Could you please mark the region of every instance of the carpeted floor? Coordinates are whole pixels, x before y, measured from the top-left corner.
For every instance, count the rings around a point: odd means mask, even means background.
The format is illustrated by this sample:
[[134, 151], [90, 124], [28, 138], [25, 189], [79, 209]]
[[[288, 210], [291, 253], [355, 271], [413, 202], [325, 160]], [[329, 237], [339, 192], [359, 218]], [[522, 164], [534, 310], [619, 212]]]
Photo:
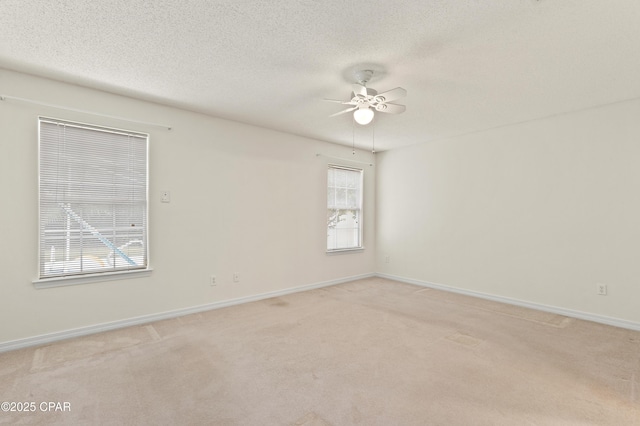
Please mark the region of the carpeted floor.
[[35, 412], [0, 412], [1, 424], [136, 425], [504, 425], [640, 425], [640, 333], [377, 278], [373, 278], [61, 342], [55, 344], [0, 354], [0, 400], [35, 404]]

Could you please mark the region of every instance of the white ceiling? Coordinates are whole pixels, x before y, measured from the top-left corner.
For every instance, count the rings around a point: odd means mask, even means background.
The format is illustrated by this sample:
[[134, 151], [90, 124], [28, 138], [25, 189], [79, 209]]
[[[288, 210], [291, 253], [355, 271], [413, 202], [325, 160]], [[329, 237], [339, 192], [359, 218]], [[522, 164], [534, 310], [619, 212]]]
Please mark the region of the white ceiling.
[[[375, 121], [375, 145], [379, 151], [640, 97], [640, 0], [349, 0], [102, 0], [1, 0], [0, 5], [0, 68], [15, 70], [175, 106], [308, 137], [350, 145], [354, 134], [350, 114], [328, 118], [343, 107], [322, 98], [349, 99], [352, 70], [370, 67], [380, 72], [368, 86], [381, 92], [399, 86], [408, 90], [404, 115], [377, 114]], [[370, 148], [373, 127], [356, 127], [356, 145]]]

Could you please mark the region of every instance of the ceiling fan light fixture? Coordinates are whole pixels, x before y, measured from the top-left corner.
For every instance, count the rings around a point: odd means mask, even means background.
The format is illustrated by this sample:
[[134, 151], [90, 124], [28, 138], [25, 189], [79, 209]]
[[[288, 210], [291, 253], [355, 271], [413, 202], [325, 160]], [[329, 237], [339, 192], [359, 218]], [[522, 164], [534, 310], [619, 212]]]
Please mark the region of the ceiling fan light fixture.
[[365, 108], [359, 108], [355, 111], [353, 115], [354, 119], [358, 124], [362, 125], [366, 125], [370, 123], [373, 119], [374, 115], [374, 111], [367, 107]]

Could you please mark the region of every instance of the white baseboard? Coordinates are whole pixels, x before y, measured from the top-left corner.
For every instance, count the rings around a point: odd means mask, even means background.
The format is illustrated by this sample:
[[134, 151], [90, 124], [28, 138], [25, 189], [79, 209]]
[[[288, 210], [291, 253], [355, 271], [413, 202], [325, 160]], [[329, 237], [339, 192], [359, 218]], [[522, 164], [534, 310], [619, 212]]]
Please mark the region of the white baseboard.
[[371, 273], [347, 277], [270, 292], [196, 306], [94, 325], [56, 332], [0, 343], [0, 353], [35, 346], [48, 344], [63, 340], [152, 322], [251, 302], [344, 283], [375, 276], [424, 287], [447, 291], [480, 298], [575, 318], [633, 330], [640, 331], [640, 323], [626, 320], [572, 310], [483, 293], [415, 279], [388, 274], [378, 273]]
[[640, 323], [626, 320], [599, 315], [531, 302], [479, 292], [449, 286], [415, 279], [381, 273], [377, 273], [376, 276], [378, 277], [435, 289], [466, 295], [499, 302], [537, 310], [589, 321], [632, 330], [640, 331]]
[[373, 273], [347, 277], [270, 292], [217, 302], [164, 312], [83, 327], [51, 333], [0, 343], [0, 353], [13, 350], [53, 343], [59, 341], [68, 339], [147, 323], [226, 307], [285, 295], [344, 283], [375, 276]]

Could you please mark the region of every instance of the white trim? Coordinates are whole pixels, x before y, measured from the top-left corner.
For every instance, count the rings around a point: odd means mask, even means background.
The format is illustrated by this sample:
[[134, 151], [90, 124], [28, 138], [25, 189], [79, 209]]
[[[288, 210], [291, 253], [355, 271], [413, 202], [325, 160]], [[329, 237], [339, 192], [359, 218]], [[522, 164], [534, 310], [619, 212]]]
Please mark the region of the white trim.
[[226, 307], [309, 290], [321, 288], [367, 278], [374, 277], [375, 273], [370, 273], [347, 277], [270, 292], [196, 306], [121, 320], [56, 332], [0, 343], [0, 353], [8, 351], [21, 349], [33, 346], [48, 344], [63, 340], [143, 324]]
[[74, 275], [41, 279], [36, 279], [32, 281], [36, 289], [43, 289], [75, 285], [114, 280], [146, 277], [151, 275], [152, 270], [150, 267], [145, 269], [136, 269], [123, 271], [96, 273], [84, 275]]
[[366, 249], [365, 248], [364, 246], [360, 247], [346, 248], [341, 249], [327, 250], [326, 253], [328, 255], [336, 255], [349, 253], [356, 252], [362, 252]]
[[525, 301], [517, 299], [468, 290], [430, 282], [383, 273], [374, 274], [379, 277], [415, 285], [430, 288], [456, 293], [489, 300], [551, 313], [579, 319], [608, 325], [638, 331], [640, 331], [640, 323], [617, 318], [615, 318], [579, 311]]
[[424, 287], [446, 291], [547, 312], [599, 323], [632, 330], [640, 331], [640, 323], [556, 307], [473, 291], [389, 274], [377, 273], [368, 273], [311, 284], [270, 292], [176, 310], [83, 327], [0, 343], [0, 353], [35, 346], [53, 343], [58, 341], [152, 322], [251, 302], [330, 286], [372, 277], [379, 277]]

